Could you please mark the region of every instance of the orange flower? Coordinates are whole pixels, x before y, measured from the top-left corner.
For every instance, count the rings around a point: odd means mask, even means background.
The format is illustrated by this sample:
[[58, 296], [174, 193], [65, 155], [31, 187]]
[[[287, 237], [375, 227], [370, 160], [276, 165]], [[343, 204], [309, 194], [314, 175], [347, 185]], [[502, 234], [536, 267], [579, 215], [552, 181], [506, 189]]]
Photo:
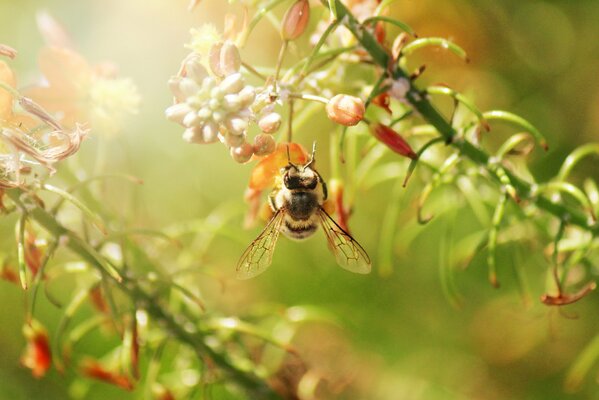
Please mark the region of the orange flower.
[[287, 150], [289, 147], [289, 156], [293, 164], [305, 164], [308, 160], [308, 155], [301, 145], [294, 143], [279, 143], [274, 151], [270, 154], [261, 158], [255, 157], [260, 160], [252, 170], [249, 184], [244, 197], [249, 206], [249, 210], [245, 217], [244, 226], [247, 228], [252, 227], [256, 221], [258, 216], [268, 218], [272, 213], [269, 206], [261, 207], [261, 195], [264, 190], [270, 190], [274, 186], [276, 178], [280, 175], [280, 170], [289, 163]]
[[261, 191], [270, 188], [274, 185], [275, 179], [280, 173], [281, 168], [285, 167], [288, 163], [287, 149], [289, 148], [289, 154], [291, 162], [295, 164], [305, 164], [308, 160], [308, 155], [301, 145], [294, 143], [287, 144], [285, 143], [279, 143], [275, 151], [267, 156], [263, 157], [256, 165], [253, 169], [250, 178], [249, 189]]
[[78, 123], [89, 123], [92, 128], [103, 134], [110, 136], [117, 134], [121, 129], [122, 119], [128, 114], [136, 114], [140, 99], [136, 88], [129, 79], [115, 79], [115, 67], [107, 68], [103, 66], [94, 69], [81, 55], [68, 48], [51, 46], [42, 50], [39, 59], [40, 68], [45, 79], [46, 83], [27, 89], [26, 94], [49, 111], [62, 116], [60, 122], [64, 125], [72, 128]]
[[27, 340], [27, 346], [21, 359], [21, 363], [32, 371], [33, 376], [37, 378], [43, 377], [50, 367], [52, 358], [48, 335], [44, 327], [37, 320], [33, 320], [28, 324], [24, 325], [23, 330], [24, 335]]
[[[13, 103], [14, 99], [12, 93], [4, 89], [0, 89], [0, 119], [4, 121], [10, 120], [13, 114]], [[12, 88], [16, 88], [16, 78], [14, 73], [5, 61], [0, 61], [0, 82]]]
[[126, 390], [130, 391], [134, 389], [134, 384], [130, 378], [122, 373], [118, 373], [108, 370], [97, 361], [89, 359], [83, 362], [82, 367], [81, 366], [83, 375], [93, 379], [99, 380]]

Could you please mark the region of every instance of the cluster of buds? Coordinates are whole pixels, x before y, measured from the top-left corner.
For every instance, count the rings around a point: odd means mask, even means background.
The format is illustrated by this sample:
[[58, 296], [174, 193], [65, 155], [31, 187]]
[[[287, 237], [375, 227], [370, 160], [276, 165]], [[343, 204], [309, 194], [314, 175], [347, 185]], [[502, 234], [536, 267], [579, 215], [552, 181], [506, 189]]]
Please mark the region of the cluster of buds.
[[258, 125], [264, 134], [255, 136], [253, 145], [246, 140], [250, 123], [256, 119], [253, 108], [256, 98], [256, 90], [246, 83], [240, 71], [241, 61], [238, 49], [231, 41], [214, 43], [209, 51], [207, 62], [210, 71], [205, 67], [199, 54], [193, 53], [186, 59], [178, 76], [171, 78], [169, 82], [171, 90], [175, 97], [175, 104], [166, 109], [167, 118], [185, 127], [183, 139], [190, 143], [207, 144], [219, 141], [229, 148], [232, 158], [239, 163], [248, 162], [254, 154], [260, 156], [270, 154], [275, 148], [275, 139], [270, 135], [277, 131], [281, 124], [281, 116], [266, 107], [261, 111], [258, 120]]

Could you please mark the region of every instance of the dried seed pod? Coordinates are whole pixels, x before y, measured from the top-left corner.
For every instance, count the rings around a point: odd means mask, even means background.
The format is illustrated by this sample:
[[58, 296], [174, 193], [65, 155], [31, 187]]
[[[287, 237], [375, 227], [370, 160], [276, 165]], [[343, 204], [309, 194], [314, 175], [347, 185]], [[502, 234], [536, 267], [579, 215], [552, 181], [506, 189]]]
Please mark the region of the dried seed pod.
[[276, 147], [276, 143], [274, 139], [271, 135], [265, 134], [258, 134], [254, 140], [253, 151], [256, 156], [264, 156], [270, 154], [274, 151]]
[[294, 40], [303, 34], [308, 24], [310, 15], [310, 8], [308, 0], [298, 0], [289, 8], [283, 18], [281, 29], [281, 35], [283, 40]]
[[240, 163], [244, 163], [248, 162], [251, 158], [253, 154], [253, 147], [249, 143], [245, 142], [243, 144], [237, 147], [231, 147], [230, 153], [232, 157], [236, 162]]
[[281, 115], [275, 112], [271, 112], [261, 117], [258, 123], [259, 127], [262, 132], [270, 134], [277, 132], [281, 125], [282, 120]]
[[328, 118], [337, 123], [346, 126], [353, 126], [359, 123], [363, 119], [365, 111], [365, 106], [362, 100], [356, 97], [343, 94], [340, 94], [333, 97], [326, 106], [326, 110]]
[[401, 32], [395, 39], [392, 46], [392, 52], [393, 60], [396, 61], [398, 60], [404, 47], [407, 42], [409, 38], [408, 34], [404, 32]]

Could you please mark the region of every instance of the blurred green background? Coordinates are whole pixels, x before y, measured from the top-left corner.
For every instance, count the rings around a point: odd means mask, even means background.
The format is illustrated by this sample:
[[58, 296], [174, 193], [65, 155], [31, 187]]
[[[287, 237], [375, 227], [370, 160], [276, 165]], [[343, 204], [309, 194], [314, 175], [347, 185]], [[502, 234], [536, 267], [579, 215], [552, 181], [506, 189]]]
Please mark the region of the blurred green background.
[[[472, 232], [475, 224], [469, 212], [455, 212], [457, 221], [445, 216], [434, 220], [424, 229], [415, 224], [414, 196], [423, 183], [415, 180], [401, 196], [402, 205], [394, 244], [393, 275], [382, 278], [376, 273], [379, 228], [387, 205], [391, 183], [358, 194], [351, 223], [353, 232], [373, 257], [374, 272], [368, 276], [355, 276], [336, 267], [321, 235], [302, 244], [280, 239], [271, 269], [261, 277], [247, 282], [229, 281], [224, 292], [197, 277], [209, 305], [237, 315], [258, 304], [315, 305], [334, 313], [343, 323], [333, 339], [321, 338], [328, 368], [353, 370], [370, 399], [599, 399], [597, 366], [576, 390], [565, 390], [566, 371], [599, 331], [599, 299], [595, 293], [567, 309], [567, 317], [537, 301], [544, 292], [549, 262], [543, 255], [544, 242], [531, 249], [523, 246], [500, 250], [499, 265], [500, 290], [487, 284], [485, 257], [477, 255], [468, 269], [458, 271], [455, 280], [464, 301], [462, 309], [455, 309], [444, 295], [439, 274], [443, 266], [442, 237], [449, 228], [457, 238]], [[109, 60], [118, 64], [120, 76], [133, 78], [143, 98], [139, 114], [132, 118], [122, 135], [108, 142], [108, 170], [140, 176], [145, 184], [133, 192], [111, 184], [102, 200], [119, 210], [129, 226], [159, 228], [205, 216], [224, 207], [243, 209], [243, 195], [252, 166], [233, 163], [223, 146], [190, 146], [180, 139], [180, 127], [164, 119], [164, 110], [172, 100], [165, 81], [176, 72], [187, 50], [182, 47], [189, 39], [189, 29], [207, 21], [221, 25], [227, 1], [205, 0], [191, 13], [186, 12], [186, 0], [0, 0], [0, 41], [16, 48], [20, 55], [11, 65], [18, 74], [20, 86], [38, 80], [37, 57], [43, 43], [34, 23], [37, 10], [45, 9], [61, 21], [72, 35], [77, 50], [93, 63]], [[472, 62], [466, 65], [444, 51], [423, 52], [421, 60], [427, 64], [426, 82], [443, 82], [469, 95], [482, 109], [497, 108], [513, 111], [528, 119], [547, 136], [551, 149], [548, 153], [535, 152], [530, 166], [541, 181], [554, 175], [567, 153], [578, 145], [599, 139], [599, 2], [594, 0], [563, 1], [403, 0], [395, 3], [391, 14], [410, 24], [421, 35], [451, 38], [468, 52]], [[66, 399], [76, 374], [51, 372], [39, 381], [18, 364], [24, 342], [21, 333], [25, 307], [20, 288], [12, 284], [0, 281], [0, 399]], [[242, 214], [225, 223], [239, 232], [239, 240], [217, 241], [202, 262], [222, 269], [229, 278], [239, 255], [256, 235], [258, 230], [241, 231]], [[262, 26], [243, 56], [253, 64], [273, 65], [280, 43], [275, 31]], [[142, 398], [102, 384], [94, 384], [86, 399]], [[324, 123], [295, 136], [307, 148], [314, 137], [326, 143], [331, 125]], [[516, 252], [529, 290], [528, 296], [520, 293], [509, 252]], [[0, 221], [1, 249], [12, 249], [13, 221]], [[61, 312], [46, 303], [37, 310], [52, 331]], [[599, 166], [595, 158], [576, 171], [581, 175], [599, 177]], [[92, 135], [84, 144], [81, 156], [92, 155], [100, 140]], [[93, 354], [97, 345], [92, 340], [77, 350]], [[327, 161], [319, 166], [325, 179], [329, 174]]]

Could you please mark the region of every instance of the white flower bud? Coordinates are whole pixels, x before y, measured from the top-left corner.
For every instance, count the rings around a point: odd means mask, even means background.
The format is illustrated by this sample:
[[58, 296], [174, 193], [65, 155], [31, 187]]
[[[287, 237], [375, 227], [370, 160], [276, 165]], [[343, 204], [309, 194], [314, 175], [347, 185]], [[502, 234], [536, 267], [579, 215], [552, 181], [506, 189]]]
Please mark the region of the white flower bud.
[[184, 126], [188, 127], [192, 127], [202, 123], [198, 117], [196, 112], [191, 111], [184, 116], [183, 121], [182, 121]]
[[277, 112], [272, 112], [267, 114], [260, 118], [258, 125], [262, 132], [271, 134], [277, 132], [281, 125], [281, 117]]
[[189, 105], [185, 103], [179, 103], [171, 106], [166, 109], [165, 114], [168, 119], [179, 124], [183, 124], [183, 120], [187, 114], [193, 111]]
[[226, 124], [228, 129], [232, 134], [241, 135], [244, 133], [248, 126], [248, 122], [245, 120], [241, 118], [229, 118]]
[[201, 87], [202, 87], [202, 91], [208, 92], [211, 91], [212, 88], [216, 86], [216, 82], [215, 79], [209, 76], [203, 79]]
[[201, 131], [195, 128], [189, 128], [184, 131], [184, 132], [182, 137], [185, 142], [192, 143], [200, 144], [204, 143]]
[[218, 139], [218, 130], [217, 126], [213, 123], [206, 123], [202, 129], [202, 136], [205, 143], [212, 143], [217, 141]]
[[190, 97], [195, 95], [199, 92], [200, 88], [200, 87], [193, 79], [189, 78], [182, 78], [180, 81], [179, 86], [181, 93], [186, 97], [184, 98]]
[[217, 110], [212, 113], [212, 118], [216, 123], [220, 123], [224, 121], [225, 117], [225, 114], [221, 111]]
[[224, 108], [228, 111], [236, 111], [240, 108], [241, 102], [238, 95], [234, 94], [230, 94], [225, 96], [223, 103]]
[[244, 81], [242, 75], [239, 73], [235, 73], [228, 76], [221, 82], [219, 86], [222, 91], [229, 94], [237, 93], [244, 88]]
[[209, 108], [213, 110], [218, 110], [220, 107], [221, 106], [219, 101], [218, 100], [213, 98], [208, 103]]
[[208, 76], [208, 73], [204, 67], [200, 62], [198, 57], [194, 57], [185, 63], [185, 68], [186, 76], [194, 80], [196, 83], [201, 84], [204, 79]]
[[246, 86], [239, 92], [239, 96], [242, 106], [247, 107], [251, 105], [254, 101], [255, 97], [255, 93], [254, 89], [250, 86]]
[[171, 77], [168, 81], [168, 85], [171, 92], [174, 96], [177, 101], [184, 101], [186, 97], [182, 92], [180, 88], [181, 77], [173, 76], [175, 77]]
[[223, 98], [224, 94], [222, 89], [218, 86], [211, 89], [210, 94], [210, 96], [211, 98], [220, 100]]
[[198, 117], [202, 120], [205, 120], [211, 117], [212, 116], [212, 112], [209, 108], [205, 107], [201, 107], [197, 113]]

